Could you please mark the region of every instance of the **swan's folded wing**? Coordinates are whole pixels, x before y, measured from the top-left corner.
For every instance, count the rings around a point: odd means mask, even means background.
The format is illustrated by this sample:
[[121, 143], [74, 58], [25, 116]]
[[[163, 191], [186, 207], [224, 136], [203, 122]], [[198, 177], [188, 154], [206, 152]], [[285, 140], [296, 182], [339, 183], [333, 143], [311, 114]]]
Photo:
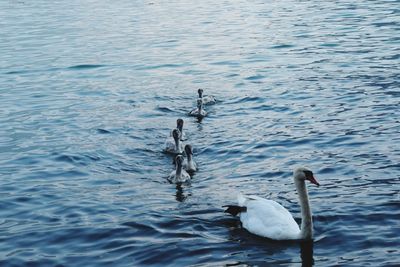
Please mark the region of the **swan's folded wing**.
[[174, 170], [175, 171], [171, 171], [169, 176], [168, 179], [171, 183], [172, 182], [175, 180], [176, 176], [176, 171]]
[[164, 150], [166, 151], [170, 151], [175, 150], [175, 144], [173, 140], [174, 139], [168, 138], [167, 138], [164, 144]]
[[240, 217], [244, 228], [245, 228], [250, 232], [262, 236], [278, 240], [287, 239], [295, 239], [298, 235], [300, 231], [297, 224], [290, 213], [282, 206], [278, 203], [274, 201], [253, 196], [247, 199], [246, 206], [248, 211], [241, 213]]

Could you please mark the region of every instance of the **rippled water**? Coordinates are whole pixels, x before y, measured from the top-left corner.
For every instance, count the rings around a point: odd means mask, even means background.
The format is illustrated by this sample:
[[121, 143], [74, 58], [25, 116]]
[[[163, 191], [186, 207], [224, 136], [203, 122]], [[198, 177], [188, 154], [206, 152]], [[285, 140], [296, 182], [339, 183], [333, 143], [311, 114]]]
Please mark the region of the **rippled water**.
[[[11, 266], [140, 266], [144, 265], [177, 266], [265, 265], [296, 266], [314, 264], [318, 266], [394, 266], [400, 263], [400, 144], [400, 70], [400, 1], [294, 1], [156, 1], [42, 1], [5, 1], [0, 2], [0, 265]], [[292, 211], [296, 219], [301, 219], [290, 171], [297, 165], [307, 165], [315, 172], [322, 186], [309, 188], [314, 217], [315, 243], [277, 242], [255, 237], [239, 227], [237, 220], [223, 213], [222, 205], [234, 203], [238, 191], [275, 199]], [[178, 187], [165, 180], [173, 167], [171, 158], [162, 153], [164, 141], [177, 118], [184, 118], [186, 131], [200, 168], [190, 184]], [[200, 86], [221, 101], [207, 108], [209, 116], [199, 123], [185, 115], [195, 105], [196, 91]]]

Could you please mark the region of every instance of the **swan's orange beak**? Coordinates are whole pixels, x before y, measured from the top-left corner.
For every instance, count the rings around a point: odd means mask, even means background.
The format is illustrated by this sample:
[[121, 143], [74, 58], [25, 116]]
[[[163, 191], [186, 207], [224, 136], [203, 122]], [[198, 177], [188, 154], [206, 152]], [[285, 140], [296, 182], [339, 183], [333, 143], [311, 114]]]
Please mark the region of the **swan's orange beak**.
[[320, 184], [319, 183], [315, 178], [313, 175], [312, 177], [308, 178], [309, 181], [314, 184], [318, 186], [318, 188]]

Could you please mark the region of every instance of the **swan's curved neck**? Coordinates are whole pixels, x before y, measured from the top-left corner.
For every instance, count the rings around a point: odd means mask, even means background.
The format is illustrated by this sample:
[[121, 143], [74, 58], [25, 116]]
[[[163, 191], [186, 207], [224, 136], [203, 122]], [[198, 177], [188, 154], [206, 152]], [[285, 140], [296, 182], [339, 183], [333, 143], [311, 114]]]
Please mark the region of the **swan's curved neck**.
[[301, 217], [302, 215], [301, 227], [300, 238], [303, 239], [312, 239], [313, 237], [313, 226], [311, 209], [309, 201], [307, 188], [304, 180], [295, 179], [295, 183], [297, 191], [299, 196], [299, 200], [301, 209]]
[[182, 171], [182, 164], [177, 162], [176, 165], [176, 177], [179, 178], [181, 177]]
[[177, 128], [180, 132], [182, 135], [183, 133], [182, 134], [183, 129], [183, 125], [178, 125]]
[[176, 151], [179, 151], [180, 153], [180, 142], [179, 138], [176, 138], [175, 140], [174, 138]]

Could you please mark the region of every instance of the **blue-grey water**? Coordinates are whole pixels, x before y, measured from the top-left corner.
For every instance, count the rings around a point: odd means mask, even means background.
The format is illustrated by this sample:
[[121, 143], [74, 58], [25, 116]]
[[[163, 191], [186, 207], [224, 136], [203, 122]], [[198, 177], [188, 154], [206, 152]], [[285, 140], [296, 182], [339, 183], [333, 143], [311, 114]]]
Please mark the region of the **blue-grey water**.
[[[138, 1], [120, 0], [24, 1], [2, 0], [0, 8], [0, 266], [7, 266], [307, 266], [399, 266], [400, 255], [400, 0], [279, 1], [245, 0], [223, 1]], [[292, 168], [304, 164], [313, 170], [322, 186], [309, 186], [314, 222], [315, 238], [313, 243], [279, 242], [259, 238], [240, 228], [237, 219], [224, 214], [222, 205], [234, 203], [238, 192], [272, 198], [286, 207], [300, 220], [299, 207], [291, 176]], [[185, 120], [184, 128], [200, 169], [189, 184], [178, 186], [168, 183], [167, 176], [174, 169], [172, 158], [162, 153], [164, 142], [178, 117]], [[221, 100], [216, 105], [207, 107], [209, 115], [200, 123], [186, 115], [195, 105], [197, 87]]]

